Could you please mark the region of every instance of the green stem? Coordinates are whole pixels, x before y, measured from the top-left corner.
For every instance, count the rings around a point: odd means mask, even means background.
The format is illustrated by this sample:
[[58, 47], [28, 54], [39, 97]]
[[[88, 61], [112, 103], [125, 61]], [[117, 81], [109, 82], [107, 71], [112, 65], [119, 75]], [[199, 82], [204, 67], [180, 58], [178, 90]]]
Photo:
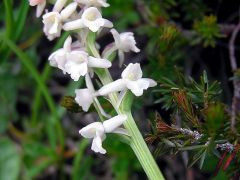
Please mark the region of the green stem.
[[164, 178], [150, 151], [145, 142], [132, 116], [131, 112], [127, 111], [121, 111], [121, 110], [117, 113], [127, 115], [128, 118], [124, 126], [128, 131], [131, 137], [130, 145], [137, 157], [139, 161], [147, 175], [149, 179], [154, 180], [160, 180], [164, 179]]
[[[129, 143], [134, 152], [143, 168], [147, 175], [149, 179], [154, 180], [160, 180], [164, 179], [164, 178], [154, 159], [141, 134], [132, 116], [130, 107], [123, 107], [116, 110], [118, 114], [123, 114], [127, 115], [128, 118], [124, 126], [128, 131], [130, 135], [131, 139], [130, 143]], [[113, 81], [108, 70], [106, 70], [105, 73], [98, 74], [99, 77], [102, 83], [105, 85]], [[117, 105], [117, 93], [113, 93], [109, 95], [110, 100], [114, 107], [118, 106]], [[130, 101], [132, 100], [128, 98]]]

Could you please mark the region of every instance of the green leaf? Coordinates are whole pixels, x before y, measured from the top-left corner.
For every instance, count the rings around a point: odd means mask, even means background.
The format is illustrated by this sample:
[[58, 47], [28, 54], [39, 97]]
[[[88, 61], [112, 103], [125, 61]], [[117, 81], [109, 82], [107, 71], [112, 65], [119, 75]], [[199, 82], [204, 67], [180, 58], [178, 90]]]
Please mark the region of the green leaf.
[[20, 162], [21, 162], [19, 153], [18, 153], [16, 145], [10, 140], [6, 138], [1, 138], [3, 139], [0, 139], [0, 177], [1, 180], [17, 180], [19, 175], [20, 169]]
[[6, 36], [9, 38], [11, 38], [13, 33], [14, 27], [13, 9], [13, 5], [11, 0], [4, 0], [5, 11], [6, 19], [5, 21], [6, 25]]
[[[81, 178], [83, 178], [84, 175], [80, 172], [82, 172], [81, 169], [83, 169], [83, 164], [82, 162], [81, 164], [82, 159], [86, 158], [84, 157], [83, 156], [84, 152], [89, 143], [89, 141], [85, 139], [84, 139], [80, 142], [79, 147], [79, 149], [77, 154], [74, 160], [73, 171], [73, 173], [72, 180], [77, 180]], [[84, 167], [84, 168], [88, 168], [86, 167]]]
[[188, 165], [186, 166], [191, 167], [199, 160], [204, 156], [207, 154], [205, 154], [206, 152], [206, 148], [204, 148], [198, 151], [197, 152], [196, 154], [195, 152], [193, 156], [189, 158]]
[[196, 145], [194, 146], [190, 146], [179, 148], [179, 150], [183, 151], [192, 150], [201, 149], [207, 146], [203, 145]]
[[0, 133], [4, 133], [7, 128], [10, 121], [15, 121], [17, 118], [16, 106], [17, 92], [17, 78], [8, 70], [11, 66], [9, 68], [8, 64], [5, 64], [4, 62], [0, 68], [0, 88], [1, 86], [0, 95], [0, 124], [1, 122], [0, 129]]
[[39, 87], [43, 94], [54, 118], [52, 118], [53, 122], [51, 123], [54, 123], [57, 130], [59, 141], [62, 146], [64, 145], [64, 136], [63, 134], [61, 125], [59, 121], [58, 120], [58, 116], [55, 103], [50, 94], [48, 89], [44, 83], [44, 82], [41, 76], [36, 69], [28, 55], [25, 53], [19, 48], [9, 39], [3, 36], [0, 36], [0, 40], [3, 40], [6, 44], [18, 57], [21, 62], [29, 72], [32, 76], [33, 78], [39, 86]]
[[207, 108], [206, 113], [206, 118], [207, 128], [209, 132], [209, 133], [213, 134], [223, 126], [224, 126], [225, 114], [224, 106], [223, 105], [218, 103], [219, 104], [212, 104]]
[[51, 165], [55, 163], [56, 163], [59, 158], [58, 155], [55, 150], [54, 150], [43, 144], [36, 141], [30, 141], [25, 144], [23, 144], [24, 156], [23, 160], [24, 162], [25, 167], [26, 175], [31, 179], [36, 176], [40, 174], [40, 173]]
[[206, 158], [207, 151], [206, 149], [202, 155], [201, 159], [200, 160], [200, 165], [199, 166], [201, 170], [202, 168]]
[[14, 35], [14, 39], [15, 41], [18, 40], [18, 39], [22, 32], [26, 21], [27, 15], [29, 8], [29, 2], [25, 0], [22, 0], [21, 4], [20, 2], [20, 6], [16, 18], [17, 16], [16, 22], [15, 20], [15, 25], [16, 29]]

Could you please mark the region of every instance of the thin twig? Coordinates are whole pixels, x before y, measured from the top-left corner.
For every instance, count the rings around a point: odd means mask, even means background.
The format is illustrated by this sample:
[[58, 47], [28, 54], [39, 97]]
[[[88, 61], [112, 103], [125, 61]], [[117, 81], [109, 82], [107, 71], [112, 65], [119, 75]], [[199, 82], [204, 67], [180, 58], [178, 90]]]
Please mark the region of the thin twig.
[[[236, 132], [235, 123], [236, 125], [236, 120], [237, 110], [239, 109], [240, 105], [240, 81], [234, 77], [233, 81], [234, 93], [232, 101], [232, 105], [231, 120], [231, 128], [233, 132]], [[229, 55], [232, 72], [235, 74], [238, 68], [237, 67], [237, 63], [235, 55], [235, 41], [240, 30], [240, 21], [237, 26], [235, 28], [230, 39], [229, 44]]]

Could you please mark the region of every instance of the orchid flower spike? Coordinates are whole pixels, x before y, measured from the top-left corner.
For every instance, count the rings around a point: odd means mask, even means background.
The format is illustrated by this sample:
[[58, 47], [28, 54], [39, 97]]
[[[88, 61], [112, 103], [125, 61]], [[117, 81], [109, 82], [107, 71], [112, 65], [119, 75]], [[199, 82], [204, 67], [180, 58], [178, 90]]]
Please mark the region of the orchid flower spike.
[[111, 62], [105, 59], [97, 58], [90, 56], [84, 51], [80, 49], [72, 50], [72, 45], [71, 47], [72, 42], [72, 38], [70, 36], [65, 40], [64, 47], [58, 50], [51, 54], [49, 58], [50, 64], [51, 65], [60, 69], [65, 73], [67, 73], [71, 75], [71, 77], [74, 81], [78, 81], [81, 76], [85, 76], [89, 71], [89, 68], [108, 68], [112, 66]]
[[134, 36], [135, 35], [131, 32], [125, 32], [120, 34], [114, 29], [112, 29], [111, 32], [114, 38], [115, 42], [115, 46], [118, 50], [118, 53], [120, 66], [122, 66], [122, 65], [124, 61], [124, 52], [128, 52], [132, 51], [136, 53], [140, 52], [140, 50], [141, 49], [137, 48], [136, 43]]
[[88, 7], [94, 6], [95, 7], [109, 7], [110, 6], [107, 2], [106, 4], [106, 0], [76, 0], [76, 2], [78, 2], [80, 4], [84, 5]]
[[[43, 30], [45, 34], [50, 41], [56, 38], [56, 37], [60, 37], [62, 29], [62, 23], [70, 17], [75, 11], [77, 7], [77, 3], [76, 2], [72, 2], [74, 3], [71, 3], [60, 12], [58, 11], [49, 12], [43, 15], [43, 22], [44, 26]], [[57, 10], [62, 9], [58, 7]], [[57, 4], [56, 2], [55, 6]]]
[[125, 115], [119, 115], [110, 119], [103, 122], [104, 123], [98, 122], [97, 122], [90, 124], [79, 131], [79, 134], [86, 138], [93, 139], [91, 148], [94, 152], [104, 154], [106, 153], [106, 150], [102, 147], [102, 143], [105, 139], [106, 137], [106, 133], [115, 133], [119, 134], [128, 135], [126, 130], [119, 127], [127, 120], [127, 116]]
[[122, 76], [122, 78], [104, 86], [98, 91], [99, 95], [104, 96], [104, 95], [108, 95], [109, 93], [121, 91], [128, 89], [136, 96], [140, 96], [143, 95], [143, 90], [145, 90], [149, 88], [149, 87], [153, 87], [157, 85], [157, 84], [154, 80], [147, 78], [142, 78], [142, 76], [143, 74], [139, 63], [134, 63], [136, 64], [130, 63], [125, 69], [122, 73], [121, 78]]
[[46, 4], [46, 0], [29, 0], [30, 7], [31, 6], [37, 6], [36, 15], [36, 17], [40, 17], [42, 14], [45, 8]]
[[95, 7], [90, 7], [86, 9], [85, 9], [82, 15], [81, 19], [76, 20], [68, 22], [64, 24], [63, 29], [67, 31], [79, 29], [83, 28], [87, 28], [93, 32], [96, 32], [102, 27], [112, 28], [113, 26], [112, 22], [109, 21], [109, 20], [102, 18], [102, 16], [99, 10]]

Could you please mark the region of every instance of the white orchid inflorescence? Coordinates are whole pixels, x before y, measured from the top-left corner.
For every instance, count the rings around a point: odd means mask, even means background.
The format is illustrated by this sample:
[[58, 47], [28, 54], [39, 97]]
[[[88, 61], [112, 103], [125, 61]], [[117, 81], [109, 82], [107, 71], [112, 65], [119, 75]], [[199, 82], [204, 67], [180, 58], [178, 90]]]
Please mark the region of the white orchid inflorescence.
[[[113, 24], [108, 20], [103, 18], [101, 12], [101, 8], [110, 6], [105, 0], [75, 0], [72, 2], [65, 0], [57, 0], [53, 6], [52, 11], [48, 11], [42, 16], [44, 25], [43, 30], [48, 39], [51, 40], [61, 36], [63, 30], [72, 33], [66, 39], [62, 48], [58, 49], [49, 56], [50, 65], [59, 68], [65, 74], [69, 74], [74, 81], [78, 81], [81, 77], [85, 77], [86, 88], [75, 90], [76, 97], [75, 98], [76, 102], [86, 113], [93, 104], [103, 121], [93, 123], [81, 129], [79, 132], [83, 137], [93, 139], [91, 149], [95, 152], [104, 154], [107, 151], [102, 147], [102, 143], [105, 138], [107, 133], [115, 133], [130, 136], [134, 132], [128, 133], [131, 129], [127, 130], [119, 127], [127, 122], [129, 117], [123, 113], [119, 111], [118, 106], [124, 98], [127, 91], [132, 92], [135, 96], [139, 96], [143, 95], [143, 91], [151, 87], [156, 86], [156, 82], [152, 79], [142, 78], [143, 74], [139, 63], [134, 64], [130, 63], [123, 71], [120, 79], [112, 82], [107, 70], [112, 64], [109, 57], [116, 53], [118, 54], [120, 65], [124, 63], [124, 54], [131, 51], [137, 53], [141, 51], [136, 45], [134, 34], [130, 32], [119, 33], [114, 29], [110, 30], [114, 38], [114, 42], [106, 46], [101, 56], [98, 51], [96, 42], [92, 42], [90, 37], [94, 37], [104, 28], [113, 28]], [[113, 94], [119, 99], [114, 102], [110, 101], [118, 115], [112, 118], [104, 110], [98, 100], [100, 96], [111, 98]], [[37, 16], [39, 17], [44, 10], [46, 4], [46, 0], [29, 0], [30, 6], [37, 6]], [[92, 81], [95, 72], [101, 81], [101, 73], [105, 76], [102, 80], [102, 87], [95, 91]], [[107, 77], [108, 81], [104, 80]], [[104, 121], [105, 118], [109, 120]]]

